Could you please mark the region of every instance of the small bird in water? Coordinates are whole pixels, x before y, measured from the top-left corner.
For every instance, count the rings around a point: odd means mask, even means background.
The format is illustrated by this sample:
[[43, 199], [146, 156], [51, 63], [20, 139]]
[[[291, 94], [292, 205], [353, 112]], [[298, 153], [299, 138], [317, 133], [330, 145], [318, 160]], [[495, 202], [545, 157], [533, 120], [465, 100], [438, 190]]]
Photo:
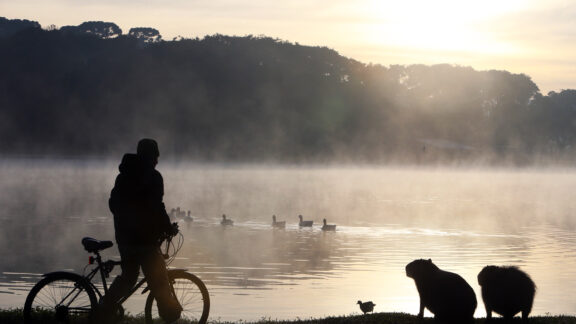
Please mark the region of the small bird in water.
[[307, 221], [309, 220], [304, 221], [302, 215], [298, 215], [299, 219], [300, 219], [299, 224], [300, 227], [312, 227], [313, 225], [313, 221]]
[[325, 219], [323, 219], [323, 223], [322, 230], [325, 231], [335, 231], [336, 229], [336, 225], [331, 224], [327, 224], [327, 220]]
[[229, 219], [227, 219], [225, 214], [223, 214], [222, 217], [221, 225], [233, 225], [233, 220]]
[[372, 301], [364, 302], [364, 303], [361, 301], [359, 299], [357, 303], [360, 307], [361, 311], [365, 314], [369, 312], [373, 312], [374, 306], [377, 306]]
[[276, 228], [285, 228], [286, 224], [286, 222], [284, 221], [277, 221], [275, 215], [272, 216], [273, 220], [272, 226]]
[[184, 217], [184, 221], [187, 222], [191, 222], [193, 221], [193, 217], [191, 215], [191, 211], [188, 211], [186, 217]]

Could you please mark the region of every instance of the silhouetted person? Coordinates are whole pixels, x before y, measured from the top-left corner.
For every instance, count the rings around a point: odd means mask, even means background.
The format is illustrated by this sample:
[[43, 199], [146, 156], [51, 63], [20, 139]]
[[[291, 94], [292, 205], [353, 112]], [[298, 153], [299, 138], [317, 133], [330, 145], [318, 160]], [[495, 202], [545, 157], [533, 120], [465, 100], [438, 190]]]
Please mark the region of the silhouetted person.
[[166, 234], [177, 234], [177, 227], [172, 226], [163, 202], [164, 189], [162, 176], [155, 168], [158, 161], [159, 151], [156, 141], [149, 139], [141, 139], [137, 147], [137, 154], [125, 154], [119, 167], [120, 172], [117, 177], [109, 199], [109, 206], [114, 216], [115, 234], [121, 258], [122, 273], [112, 283], [107, 293], [102, 299], [97, 316], [108, 313], [113, 309], [114, 304], [132, 288], [137, 281], [140, 267], [142, 269], [152, 294], [156, 297], [160, 316], [168, 323], [179, 318], [182, 308], [173, 294], [169, 285], [164, 258], [160, 249], [161, 238]]
[[423, 318], [424, 308], [426, 308], [435, 315], [435, 321], [443, 323], [472, 323], [474, 314], [477, 304], [475, 293], [471, 286], [460, 276], [454, 273], [441, 270], [430, 260], [419, 259], [413, 261], [406, 266], [406, 275], [414, 279], [420, 298], [419, 318]]

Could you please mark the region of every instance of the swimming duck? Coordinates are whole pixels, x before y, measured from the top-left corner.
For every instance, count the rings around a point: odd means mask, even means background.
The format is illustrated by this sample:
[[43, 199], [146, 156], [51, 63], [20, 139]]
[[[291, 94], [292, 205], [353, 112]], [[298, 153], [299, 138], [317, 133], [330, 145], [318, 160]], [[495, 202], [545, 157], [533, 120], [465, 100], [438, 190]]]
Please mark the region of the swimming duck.
[[186, 216], [184, 217], [184, 221], [187, 222], [191, 222], [193, 221], [193, 217], [191, 215], [191, 211], [188, 211]]
[[326, 219], [323, 219], [323, 223], [322, 230], [325, 231], [335, 231], [336, 229], [336, 225], [328, 225]]
[[272, 216], [273, 219], [272, 226], [276, 228], [285, 228], [286, 224], [286, 222], [284, 221], [277, 221], [275, 215]]
[[233, 220], [229, 219], [227, 219], [225, 214], [223, 214], [222, 217], [221, 225], [233, 225]]
[[313, 221], [305, 221], [304, 222], [303, 217], [304, 216], [300, 215], [298, 216], [300, 220], [299, 222], [299, 226], [302, 227], [312, 227], [313, 223]]
[[358, 300], [357, 304], [361, 306], [360, 307], [361, 311], [365, 314], [369, 312], [373, 312], [374, 307], [375, 305], [372, 301], [364, 302], [364, 303], [359, 300]]

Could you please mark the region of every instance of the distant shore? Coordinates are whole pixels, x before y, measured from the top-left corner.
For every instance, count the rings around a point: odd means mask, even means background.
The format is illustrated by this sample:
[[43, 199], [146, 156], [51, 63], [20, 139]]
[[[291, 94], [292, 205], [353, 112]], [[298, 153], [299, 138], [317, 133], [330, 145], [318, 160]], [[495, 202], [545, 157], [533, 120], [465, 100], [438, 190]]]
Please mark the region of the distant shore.
[[[275, 320], [267, 317], [257, 321], [242, 321], [243, 324], [343, 324], [411, 324], [434, 323], [434, 318], [427, 318], [420, 320], [414, 315], [403, 313], [374, 313], [376, 314], [341, 316], [336, 317], [301, 319], [285, 321], [286, 320]], [[576, 324], [576, 316], [554, 315], [556, 316], [538, 316], [530, 317], [529, 324]], [[0, 323], [5, 324], [22, 324], [24, 323], [20, 309], [7, 309], [5, 310], [0, 310]], [[127, 316], [118, 324], [136, 324], [145, 323], [143, 316]], [[208, 323], [217, 324], [232, 324], [238, 322], [232, 322], [209, 319]], [[496, 317], [490, 323], [506, 323], [503, 318]], [[486, 318], [477, 318], [473, 323], [487, 323]], [[521, 323], [521, 319], [517, 316], [512, 323]], [[42, 324], [51, 324], [44, 321]], [[186, 323], [194, 323], [192, 322], [183, 322]]]

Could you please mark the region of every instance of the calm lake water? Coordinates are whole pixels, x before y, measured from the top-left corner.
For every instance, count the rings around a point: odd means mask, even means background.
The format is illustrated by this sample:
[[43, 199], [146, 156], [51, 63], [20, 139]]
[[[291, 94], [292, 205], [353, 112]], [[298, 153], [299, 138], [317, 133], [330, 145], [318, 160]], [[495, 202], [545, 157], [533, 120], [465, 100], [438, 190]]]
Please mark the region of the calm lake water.
[[[376, 302], [376, 312], [418, 312], [418, 296], [413, 280], [405, 276], [404, 265], [417, 258], [431, 258], [440, 268], [461, 274], [476, 291], [479, 304], [475, 316], [484, 317], [485, 313], [476, 276], [484, 265], [516, 265], [531, 275], [538, 287], [532, 315], [576, 313], [576, 170], [483, 170], [402, 168], [242, 167], [206, 165], [175, 166], [161, 163], [158, 169], [164, 174], [166, 206], [191, 210], [195, 222], [180, 225], [186, 241], [172, 266], [187, 268], [205, 281], [212, 299], [210, 318], [230, 321], [268, 319], [289, 319], [358, 314], [357, 300]], [[79, 242], [85, 236], [113, 240], [113, 225], [106, 201], [117, 171], [116, 163], [56, 161], [37, 162], [11, 160], [0, 162], [0, 307], [22, 307], [29, 288], [46, 272], [65, 269], [82, 272], [89, 257]], [[127, 307], [131, 313], [143, 312], [144, 298], [134, 295]], [[271, 229], [272, 214], [287, 222], [286, 230]], [[315, 222], [313, 228], [297, 228], [298, 214]], [[336, 232], [321, 232], [320, 227], [323, 218], [338, 226]], [[224, 228], [218, 223], [224, 213], [236, 223], [233, 227]], [[115, 247], [104, 252], [105, 257], [119, 258]]]

